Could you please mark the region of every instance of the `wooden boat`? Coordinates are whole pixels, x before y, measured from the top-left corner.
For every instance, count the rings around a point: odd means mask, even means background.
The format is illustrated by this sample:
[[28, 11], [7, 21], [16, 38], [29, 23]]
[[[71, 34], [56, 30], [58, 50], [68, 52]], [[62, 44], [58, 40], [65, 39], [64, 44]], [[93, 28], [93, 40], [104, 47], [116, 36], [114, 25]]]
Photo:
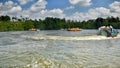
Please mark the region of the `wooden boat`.
[[81, 31], [81, 29], [77, 28], [69, 28], [68, 31]]
[[36, 28], [33, 28], [29, 29], [29, 31], [37, 31], [37, 29]]

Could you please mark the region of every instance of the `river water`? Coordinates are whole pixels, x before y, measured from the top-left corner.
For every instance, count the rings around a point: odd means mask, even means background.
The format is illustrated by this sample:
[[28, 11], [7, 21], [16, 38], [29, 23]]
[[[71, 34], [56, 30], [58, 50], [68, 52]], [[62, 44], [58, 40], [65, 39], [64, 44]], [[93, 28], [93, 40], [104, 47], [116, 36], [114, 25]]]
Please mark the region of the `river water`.
[[84, 30], [76, 32], [61, 30], [50, 30], [46, 31], [25, 31], [7, 32], [0, 32], [0, 68], [120, 68], [120, 35], [118, 35], [118, 37], [113, 38], [109, 37], [109, 38], [102, 36], [97, 36], [97, 30]]

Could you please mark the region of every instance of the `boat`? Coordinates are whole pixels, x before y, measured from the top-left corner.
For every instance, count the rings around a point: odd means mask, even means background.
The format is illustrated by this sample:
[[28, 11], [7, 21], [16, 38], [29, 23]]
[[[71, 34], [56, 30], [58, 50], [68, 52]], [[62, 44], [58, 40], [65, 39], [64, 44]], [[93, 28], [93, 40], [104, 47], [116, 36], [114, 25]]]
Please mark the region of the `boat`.
[[98, 35], [102, 35], [108, 37], [116, 37], [118, 34], [119, 33], [117, 29], [115, 29], [111, 26], [103, 26], [99, 27], [99, 30]]
[[36, 28], [33, 28], [29, 29], [29, 31], [37, 31], [37, 29]]
[[68, 31], [81, 31], [81, 29], [79, 28], [69, 28]]

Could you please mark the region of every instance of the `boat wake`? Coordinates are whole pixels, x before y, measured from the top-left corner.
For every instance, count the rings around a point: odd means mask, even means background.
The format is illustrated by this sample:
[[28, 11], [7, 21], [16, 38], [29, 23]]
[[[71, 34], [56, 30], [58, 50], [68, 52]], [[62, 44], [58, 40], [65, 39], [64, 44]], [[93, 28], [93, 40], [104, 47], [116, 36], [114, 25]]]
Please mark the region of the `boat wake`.
[[100, 40], [109, 39], [113, 39], [120, 38], [120, 35], [117, 35], [119, 36], [112, 38], [114, 37], [108, 37], [96, 35], [86, 36], [78, 36], [72, 37], [68, 36], [70, 37], [66, 36], [55, 36], [41, 35], [29, 36], [23, 35], [25, 36], [21, 36], [28, 39], [37, 40]]

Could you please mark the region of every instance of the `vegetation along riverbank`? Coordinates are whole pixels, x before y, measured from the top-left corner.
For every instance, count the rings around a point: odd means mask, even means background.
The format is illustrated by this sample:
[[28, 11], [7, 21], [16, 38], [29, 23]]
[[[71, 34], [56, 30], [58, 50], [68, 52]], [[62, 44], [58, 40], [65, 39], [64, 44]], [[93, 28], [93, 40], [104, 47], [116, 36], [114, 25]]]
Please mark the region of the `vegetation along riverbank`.
[[43, 20], [39, 19], [40, 20], [36, 19], [32, 20], [34, 19], [24, 18], [22, 16], [19, 18], [15, 17], [11, 17], [6, 15], [7, 16], [0, 16], [0, 31], [21, 31], [28, 30], [32, 28], [43, 30], [57, 30], [62, 29], [75, 28], [90, 29], [98, 29], [99, 27], [105, 25], [103, 26], [112, 25], [114, 28], [119, 29], [120, 29], [120, 18], [118, 17], [111, 17], [103, 18], [99, 17], [96, 19], [94, 19], [86, 21], [80, 21], [66, 20], [65, 18], [61, 19], [59, 18], [47, 17]]

